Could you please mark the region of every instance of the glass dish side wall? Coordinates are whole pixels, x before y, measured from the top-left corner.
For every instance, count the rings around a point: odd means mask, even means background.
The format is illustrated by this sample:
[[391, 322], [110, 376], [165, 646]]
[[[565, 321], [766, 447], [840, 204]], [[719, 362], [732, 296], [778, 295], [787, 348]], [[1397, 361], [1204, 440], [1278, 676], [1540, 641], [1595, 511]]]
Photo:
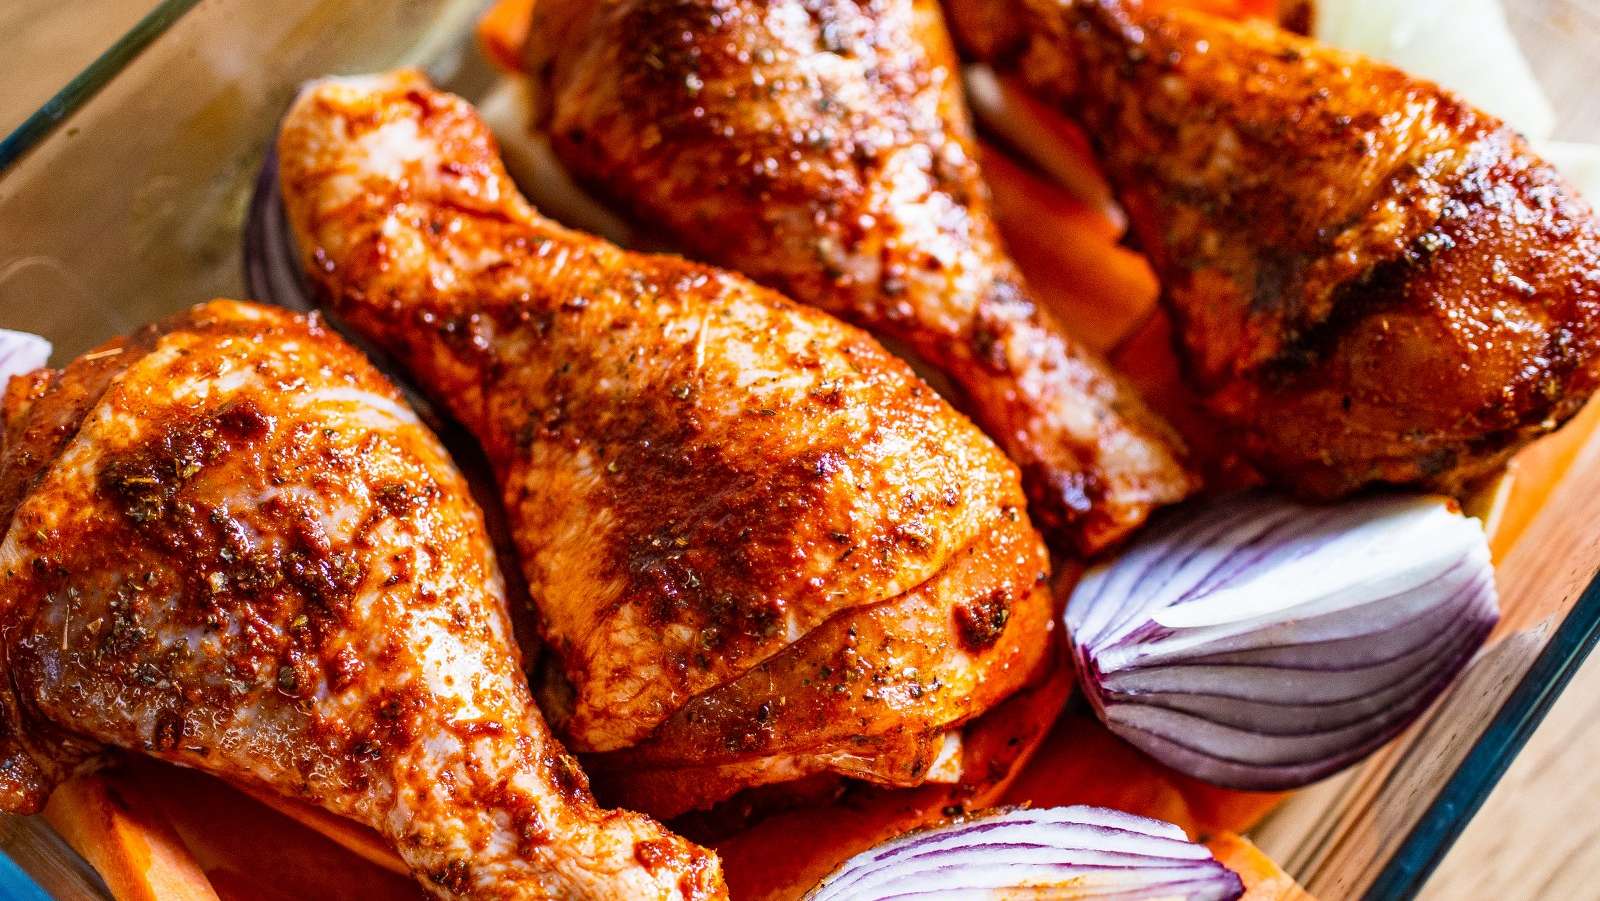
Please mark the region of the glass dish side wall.
[[264, 4], [245, 0], [168, 0], [144, 21], [165, 27], [113, 50], [46, 106], [45, 113], [70, 110], [58, 124], [34, 118], [1, 146], [14, 159], [0, 175], [0, 327], [25, 329], [50, 338], [61, 358], [70, 357], [109, 337], [196, 302], [242, 292], [238, 262], [239, 230], [259, 162], [280, 115], [302, 83], [313, 78], [425, 62], [441, 83], [470, 91], [474, 77], [486, 83], [489, 73], [466, 37], [487, 0], [398, 0], [373, 4], [346, 0], [286, 0]]
[[[1600, 441], [1575, 449], [1566, 474], [1511, 551], [1495, 563], [1505, 616], [1488, 649], [1434, 709], [1403, 736], [1356, 768], [1298, 794], [1257, 831], [1256, 839], [1315, 894], [1328, 899], [1366, 897], [1376, 901], [1413, 896], [1437, 866], [1600, 636], [1600, 523], [1587, 500], [1600, 492]], [[1503, 7], [1527, 55], [1558, 114], [1555, 140], [1600, 143], [1600, 97], [1592, 89], [1600, 64], [1592, 49], [1600, 45], [1600, 3], [1595, 0], [1506, 0]]]
[[[425, 62], [436, 79], [466, 93], [480, 92], [492, 76], [470, 46], [469, 31], [488, 0], [272, 0], [164, 0], [0, 145], [0, 326], [41, 333], [55, 344], [57, 361], [68, 359], [112, 336], [213, 296], [238, 296], [243, 289], [238, 252], [243, 216], [261, 158], [283, 110], [304, 80]], [[53, 833], [43, 818], [0, 817], [0, 898], [110, 898], [98, 874]]]

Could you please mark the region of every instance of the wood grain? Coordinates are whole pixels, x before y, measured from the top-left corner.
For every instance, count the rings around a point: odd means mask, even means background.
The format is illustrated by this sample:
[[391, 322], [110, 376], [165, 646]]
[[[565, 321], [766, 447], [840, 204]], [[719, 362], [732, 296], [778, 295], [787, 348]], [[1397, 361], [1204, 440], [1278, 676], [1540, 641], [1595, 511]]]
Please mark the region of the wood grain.
[[5, 35], [9, 58], [4, 84], [0, 86], [0, 136], [10, 132], [123, 33], [155, 4], [150, 0], [95, 0], [89, 4], [51, 2], [47, 0], [12, 0], [0, 4], [0, 35]]
[[1542, 901], [1546, 899], [1588, 899], [1600, 896], [1600, 818], [1595, 815], [1595, 801], [1600, 798], [1600, 772], [1595, 753], [1600, 747], [1600, 659], [1591, 660], [1570, 684], [1545, 721], [1442, 864], [1421, 896], [1426, 901], [1491, 898], [1501, 901]]
[[[1600, 657], [1595, 656], [1582, 668], [1425, 887], [1423, 901], [1492, 898], [1502, 901], [1534, 901], [1538, 899], [1586, 899], [1600, 897], [1600, 819], [1593, 808], [1600, 794]], [[1532, 54], [1531, 61], [1542, 83], [1556, 100], [1561, 117], [1558, 138], [1587, 141], [1600, 140], [1600, 93], [1591, 89], [1600, 65], [1573, 66], [1564, 54]], [[1559, 42], [1591, 47], [1600, 46], [1600, 0], [1516, 0], [1506, 5], [1524, 46], [1547, 46]]]

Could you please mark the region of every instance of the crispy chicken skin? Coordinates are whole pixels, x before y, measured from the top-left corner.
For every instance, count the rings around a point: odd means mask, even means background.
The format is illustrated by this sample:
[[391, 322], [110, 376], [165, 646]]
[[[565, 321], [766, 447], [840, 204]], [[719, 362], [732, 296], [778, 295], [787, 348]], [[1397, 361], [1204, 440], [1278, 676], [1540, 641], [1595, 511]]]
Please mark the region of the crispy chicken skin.
[[536, 4], [527, 64], [543, 100], [542, 121], [565, 165], [581, 179], [694, 255], [740, 271], [789, 295], [907, 345], [958, 385], [969, 411], [1021, 468], [1035, 522], [1063, 549], [1093, 553], [1139, 525], [1154, 507], [1181, 499], [1193, 486], [1171, 432], [1102, 361], [1072, 340], [1039, 308], [999, 243], [960, 91], [959, 70], [933, 0], [632, 0], [543, 0]]
[[1163, 279], [1188, 369], [1213, 413], [1241, 435], [1247, 454], [1276, 481], [1311, 497], [1335, 497], [1376, 482], [1455, 490], [1499, 466], [1519, 447], [1576, 414], [1595, 387], [1600, 267], [1600, 234], [1591, 208], [1508, 127], [1440, 88], [1376, 62], [1327, 48], [1268, 26], [1230, 23], [1191, 12], [1147, 13], [1136, 0], [950, 0], [958, 32], [977, 55], [1021, 76], [1038, 93], [1081, 117], [1097, 141], [1142, 240]]
[[1014, 690], [1044, 664], [1050, 627], [1046, 552], [1028, 520], [1016, 470], [985, 437], [867, 335], [734, 276], [671, 257], [634, 254], [546, 221], [514, 190], [483, 123], [463, 100], [431, 90], [417, 73], [401, 73], [321, 83], [304, 93], [285, 121], [279, 144], [282, 187], [299, 246], [335, 313], [399, 359], [481, 441], [500, 483], [524, 570], [560, 673], [540, 690], [548, 712], [574, 748], [624, 781], [715, 771], [666, 810], [707, 804], [742, 787], [827, 769], [896, 785], [921, 781], [944, 734]]
[[366, 360], [316, 320], [246, 303], [217, 301], [110, 343], [59, 371], [42, 370], [13, 381], [5, 400], [5, 441], [0, 463], [0, 515], [9, 525], [0, 548], [0, 627], [5, 663], [0, 806], [15, 813], [38, 810], [55, 782], [108, 747], [135, 750], [310, 802], [374, 827], [389, 840], [428, 890], [447, 898], [708, 898], [724, 896], [717, 858], [637, 814], [597, 809], [581, 772], [548, 732], [519, 669], [501, 582], [481, 515], [443, 448]]

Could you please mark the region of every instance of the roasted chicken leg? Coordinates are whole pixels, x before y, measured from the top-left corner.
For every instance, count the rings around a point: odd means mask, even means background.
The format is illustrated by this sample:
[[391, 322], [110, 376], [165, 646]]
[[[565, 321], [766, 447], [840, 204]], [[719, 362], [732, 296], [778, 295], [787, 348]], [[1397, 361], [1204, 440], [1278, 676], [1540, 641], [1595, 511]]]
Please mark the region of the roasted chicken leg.
[[949, 0], [960, 35], [975, 53], [1084, 120], [1163, 280], [1188, 370], [1210, 409], [1238, 435], [1248, 456], [1279, 483], [1312, 497], [1333, 497], [1379, 482], [1455, 491], [1495, 468], [1524, 443], [1559, 426], [1585, 404], [1600, 374], [1600, 229], [1590, 207], [1509, 128], [1442, 89], [1371, 60], [1330, 49], [1266, 25], [1242, 25], [1183, 10], [1155, 13], [1133, 0]]
[[524, 570], [557, 666], [540, 690], [548, 714], [589, 763], [634, 790], [627, 797], [663, 815], [714, 802], [743, 788], [828, 771], [901, 786], [922, 782], [956, 729], [1018, 688], [1048, 661], [1050, 613], [1044, 545], [1029, 523], [1016, 470], [983, 435], [867, 335], [734, 276], [670, 257], [632, 254], [540, 218], [511, 185], [485, 127], [465, 101], [432, 90], [417, 73], [402, 73], [320, 83], [301, 96], [285, 120], [278, 147], [285, 204], [308, 268], [337, 315], [394, 356], [480, 440], [498, 476]]
[[1064, 549], [1097, 551], [1140, 524], [1153, 508], [1183, 498], [1193, 487], [1171, 433], [1106, 365], [1071, 340], [1036, 303], [1000, 243], [980, 176], [954, 55], [934, 0], [888, 0], [867, 4], [842, 0], [541, 0], [535, 6], [527, 64], [544, 106], [540, 121], [567, 168], [602, 194], [698, 257], [725, 265], [909, 347], [956, 383], [970, 412], [1021, 468], [1035, 521]]
[[6, 676], [0, 695], [0, 809], [37, 811], [56, 782], [109, 747], [140, 751], [314, 804], [371, 826], [388, 839], [430, 892], [449, 898], [706, 898], [723, 896], [716, 858], [639, 815], [596, 808], [582, 773], [548, 733], [520, 672], [499, 574], [481, 516], [442, 447], [366, 360], [318, 322], [248, 303], [213, 302], [90, 352], [61, 371], [44, 370], [13, 380], [4, 402], [5, 439], [0, 464], [0, 628]]

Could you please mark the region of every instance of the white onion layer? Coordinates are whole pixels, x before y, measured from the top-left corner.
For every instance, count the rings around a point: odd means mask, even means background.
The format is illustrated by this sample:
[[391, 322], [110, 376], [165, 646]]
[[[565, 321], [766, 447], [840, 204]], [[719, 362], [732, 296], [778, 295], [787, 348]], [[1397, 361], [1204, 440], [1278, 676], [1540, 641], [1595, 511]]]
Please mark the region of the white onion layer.
[[40, 336], [18, 331], [0, 329], [0, 391], [4, 390], [6, 385], [13, 376], [29, 373], [46, 365], [52, 351], [51, 343]]
[[1305, 785], [1363, 758], [1414, 720], [1469, 661], [1499, 617], [1492, 565], [1483, 528], [1441, 496], [1381, 495], [1321, 508], [1252, 493], [1174, 514], [1145, 533], [1117, 559], [1088, 571], [1069, 601], [1066, 620], [1086, 695], [1110, 730], [1173, 768], [1215, 784], [1244, 789], [1284, 789]]
[[1558, 119], [1509, 25], [1500, 0], [1318, 0], [1313, 36], [1324, 43], [1372, 56], [1460, 93], [1474, 104], [1503, 119], [1534, 140], [1547, 138]]
[[1077, 806], [1051, 809], [1021, 809], [976, 816], [905, 835], [854, 856], [805, 896], [808, 901], [878, 901], [922, 899], [1042, 898], [1135, 901], [1178, 898], [1187, 901], [1231, 901], [1243, 895], [1242, 881], [1202, 846], [1189, 841], [1179, 826], [1103, 808]]

